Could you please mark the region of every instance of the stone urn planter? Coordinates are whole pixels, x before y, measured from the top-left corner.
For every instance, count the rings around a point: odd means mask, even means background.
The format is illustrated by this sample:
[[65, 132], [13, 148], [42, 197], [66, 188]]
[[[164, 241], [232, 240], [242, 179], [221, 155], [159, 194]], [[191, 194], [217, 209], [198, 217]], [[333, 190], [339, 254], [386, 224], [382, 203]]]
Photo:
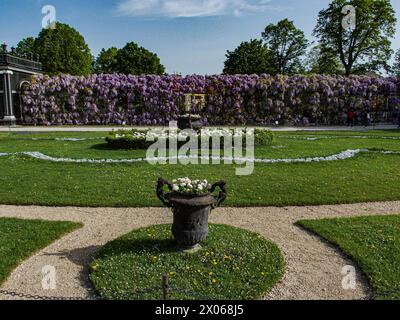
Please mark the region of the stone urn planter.
[[[204, 241], [208, 235], [208, 221], [211, 211], [219, 206], [227, 198], [226, 183], [222, 181], [215, 183], [207, 193], [200, 195], [183, 194], [179, 192], [173, 191], [173, 185], [166, 180], [159, 178], [157, 186], [157, 196], [165, 206], [172, 209], [173, 213], [173, 220], [172, 233], [180, 250], [187, 252], [195, 251], [201, 248], [200, 243]], [[218, 186], [221, 190], [216, 198], [213, 194]], [[164, 188], [166, 185], [170, 192], [165, 195]]]
[[203, 127], [203, 122], [200, 115], [183, 115], [178, 118], [178, 127], [180, 130], [191, 129], [198, 131], [202, 129]]

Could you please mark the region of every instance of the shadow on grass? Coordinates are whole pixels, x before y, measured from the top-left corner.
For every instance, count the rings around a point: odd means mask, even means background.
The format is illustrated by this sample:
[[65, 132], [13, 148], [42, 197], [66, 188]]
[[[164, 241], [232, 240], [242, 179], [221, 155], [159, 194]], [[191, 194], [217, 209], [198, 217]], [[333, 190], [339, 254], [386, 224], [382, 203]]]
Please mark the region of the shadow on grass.
[[387, 132], [396, 133], [400, 133], [400, 128], [395, 128], [397, 129], [380, 129], [379, 131]]
[[140, 151], [147, 150], [147, 146], [146, 148], [133, 147], [128, 145], [122, 145], [116, 146], [110, 145], [107, 143], [99, 143], [101, 144], [97, 144], [90, 146], [90, 149], [104, 151]]
[[91, 146], [90, 149], [106, 151], [118, 150], [118, 148], [112, 147], [108, 144], [106, 143], [102, 143], [100, 144], [96, 144]]
[[129, 239], [118, 239], [106, 245], [99, 253], [96, 258], [100, 259], [111, 255], [134, 254], [140, 254], [145, 252], [151, 255], [156, 255], [162, 253], [169, 253], [178, 252], [176, 242], [172, 239], [165, 239], [161, 240], [155, 239], [141, 239], [137, 240]]

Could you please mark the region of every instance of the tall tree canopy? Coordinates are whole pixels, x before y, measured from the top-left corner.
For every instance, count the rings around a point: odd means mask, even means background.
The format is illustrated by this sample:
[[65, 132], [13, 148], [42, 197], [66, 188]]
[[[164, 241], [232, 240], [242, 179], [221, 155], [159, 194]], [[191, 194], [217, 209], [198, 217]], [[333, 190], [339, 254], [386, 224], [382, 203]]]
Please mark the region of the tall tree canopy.
[[165, 73], [165, 67], [161, 63], [159, 57], [155, 54], [142, 47], [139, 47], [135, 42], [130, 42], [123, 48], [119, 50], [115, 58], [116, 60], [116, 71], [120, 73], [137, 75], [146, 74], [161, 75]]
[[16, 49], [17, 54], [22, 57], [29, 59], [31, 59], [35, 58], [36, 54], [35, 43], [36, 39], [33, 37], [29, 37], [20, 41], [17, 46]]
[[107, 50], [103, 49], [102, 50], [98, 56], [94, 64], [94, 72], [99, 73], [111, 74], [112, 73], [118, 72], [117, 60], [117, 56], [119, 51], [117, 48], [113, 47], [108, 49]]
[[304, 55], [308, 46], [308, 41], [305, 36], [303, 31], [296, 28], [293, 22], [285, 19], [275, 25], [271, 24], [267, 26], [262, 34], [263, 39], [266, 43], [268, 48], [271, 53], [271, 58], [277, 72], [281, 74], [292, 74], [298, 72], [299, 66], [301, 65], [300, 61], [300, 57]]
[[396, 52], [394, 64], [392, 70], [392, 74], [397, 77], [400, 77], [400, 49]]
[[227, 74], [251, 74], [276, 73], [271, 64], [271, 60], [270, 53], [268, 49], [265, 44], [263, 44], [262, 40], [251, 40], [248, 42], [243, 42], [233, 51], [228, 51], [226, 55], [227, 59], [225, 62], [224, 73]]
[[324, 74], [329, 75], [336, 74], [334, 75], [344, 74], [344, 70], [336, 53], [322, 45], [316, 45], [309, 52], [305, 61], [306, 67], [306, 72], [314, 74]]
[[[395, 32], [396, 19], [394, 10], [389, 0], [334, 0], [327, 9], [320, 11], [317, 24], [314, 30], [314, 35], [319, 38], [321, 44], [328, 48], [337, 54], [345, 70], [346, 75], [362, 71], [378, 71], [381, 67], [388, 69], [387, 62], [392, 54], [390, 38], [394, 36]], [[355, 28], [351, 29], [344, 29], [342, 23], [345, 16], [342, 12], [345, 5], [350, 5], [356, 8], [356, 19]]]
[[93, 59], [89, 48], [81, 34], [73, 28], [65, 24], [57, 23], [55, 29], [43, 29], [39, 35], [35, 42], [35, 51], [39, 56], [45, 73], [54, 74], [62, 73], [74, 75], [86, 75], [91, 72]]

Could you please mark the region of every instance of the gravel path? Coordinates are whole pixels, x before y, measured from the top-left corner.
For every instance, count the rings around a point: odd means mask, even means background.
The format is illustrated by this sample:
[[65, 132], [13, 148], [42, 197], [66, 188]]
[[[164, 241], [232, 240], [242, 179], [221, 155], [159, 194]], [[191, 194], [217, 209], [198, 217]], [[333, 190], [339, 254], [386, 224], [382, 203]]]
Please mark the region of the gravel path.
[[[357, 290], [344, 290], [341, 285], [343, 277], [341, 273], [343, 267], [352, 263], [337, 250], [324, 242], [293, 224], [300, 219], [314, 219], [318, 218], [400, 213], [400, 202], [378, 203], [312, 207], [260, 208], [223, 208], [215, 210], [211, 218], [212, 222], [228, 224], [257, 232], [278, 244], [285, 255], [287, 266], [284, 278], [266, 298], [275, 300], [300, 299], [364, 299], [370, 297], [370, 290], [366, 280], [358, 270]], [[88, 281], [88, 266], [97, 250], [106, 243], [136, 228], [144, 227], [152, 224], [171, 223], [173, 217], [167, 209], [157, 208], [76, 208], [72, 207], [60, 208], [0, 206], [0, 217], [13, 217], [34, 219], [61, 220], [84, 222], [84, 227], [66, 236], [38, 253], [20, 265], [12, 274], [1, 289], [42, 296], [71, 297], [88, 297], [92, 289]], [[41, 269], [47, 265], [55, 266], [57, 271], [57, 290], [43, 291], [41, 284], [42, 278]], [[11, 298], [0, 295], [0, 299], [9, 299]]]

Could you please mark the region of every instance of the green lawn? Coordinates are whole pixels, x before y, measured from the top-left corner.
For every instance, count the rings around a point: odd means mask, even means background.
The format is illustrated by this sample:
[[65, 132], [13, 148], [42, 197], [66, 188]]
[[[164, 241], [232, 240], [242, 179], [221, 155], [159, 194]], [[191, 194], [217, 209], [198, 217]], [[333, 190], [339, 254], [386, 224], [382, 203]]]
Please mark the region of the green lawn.
[[23, 220], [11, 218], [0, 218], [0, 285], [5, 281], [15, 267], [36, 252], [44, 248], [64, 235], [80, 227], [81, 224], [69, 222], [59, 222], [36, 220]]
[[[155, 184], [159, 176], [169, 179], [185, 176], [213, 181], [226, 179], [229, 189], [228, 206], [267, 206], [306, 205], [329, 204], [392, 200], [400, 200], [400, 155], [388, 155], [368, 153], [344, 161], [313, 163], [283, 164], [256, 164], [254, 174], [249, 176], [235, 176], [235, 165], [162, 165], [154, 166], [144, 162], [129, 164], [93, 164], [55, 163], [18, 156], [0, 157], [0, 167], [3, 168], [0, 177], [0, 203], [5, 204], [63, 206], [67, 205], [84, 206], [161, 206], [155, 195]], [[400, 138], [400, 131], [372, 131], [363, 133], [355, 132], [279, 132], [273, 147], [256, 148], [256, 157], [265, 158], [290, 158], [324, 156], [335, 154], [348, 149], [363, 149], [400, 151], [400, 140], [382, 139], [380, 137], [389, 137]], [[146, 151], [122, 150], [108, 150], [101, 138], [107, 133], [58, 133], [47, 134], [0, 134], [0, 152], [9, 152], [38, 151], [50, 156], [59, 157], [102, 159], [122, 159], [143, 157]], [[47, 140], [32, 141], [31, 138], [52, 139], [59, 137], [94, 138], [100, 139], [76, 142]], [[321, 137], [321, 140], [310, 141], [296, 139], [300, 137]], [[368, 135], [369, 139], [359, 139], [352, 136]], [[337, 138], [326, 139], [329, 135]]]
[[[400, 151], [400, 130], [390, 132], [383, 131], [361, 132], [282, 132], [276, 133], [277, 138], [273, 147], [257, 147], [255, 156], [261, 158], [292, 158], [303, 157], [326, 156], [341, 152], [347, 149], [379, 149]], [[50, 156], [59, 157], [101, 159], [114, 159], [141, 158], [146, 156], [146, 150], [114, 150], [107, 148], [107, 143], [101, 138], [107, 136], [106, 132], [83, 133], [56, 132], [58, 133], [34, 134], [6, 134], [0, 135], [0, 152], [11, 152], [38, 151]], [[353, 136], [361, 136], [394, 137], [399, 139], [399, 140], [377, 139], [358, 139], [350, 138]], [[74, 142], [68, 141], [59, 141], [49, 140], [56, 138], [88, 138], [97, 140], [91, 140]], [[342, 137], [333, 139], [323, 139], [315, 141], [297, 140], [290, 138], [327, 137], [327, 136]], [[33, 141], [32, 139], [50, 139]]]
[[175, 300], [211, 299], [226, 300], [257, 299], [269, 291], [284, 274], [284, 259], [279, 249], [275, 244], [252, 232], [222, 225], [210, 225], [210, 231], [208, 239], [202, 244], [202, 250], [189, 254], [178, 252], [174, 241], [171, 237], [170, 225], [160, 225], [134, 231], [116, 240], [109, 243], [100, 251], [92, 265], [93, 271], [90, 278], [100, 294], [104, 297], [111, 300], [145, 300], [154, 299], [158, 300], [162, 298], [161, 283], [161, 278], [164, 273], [168, 273], [170, 280], [170, 299]]
[[335, 245], [339, 246], [348, 256], [354, 260], [367, 276], [373, 288], [376, 299], [400, 299], [400, 216], [375, 216], [373, 217], [347, 218], [310, 221], [302, 221], [298, 223], [307, 229], [312, 231], [324, 238]]

